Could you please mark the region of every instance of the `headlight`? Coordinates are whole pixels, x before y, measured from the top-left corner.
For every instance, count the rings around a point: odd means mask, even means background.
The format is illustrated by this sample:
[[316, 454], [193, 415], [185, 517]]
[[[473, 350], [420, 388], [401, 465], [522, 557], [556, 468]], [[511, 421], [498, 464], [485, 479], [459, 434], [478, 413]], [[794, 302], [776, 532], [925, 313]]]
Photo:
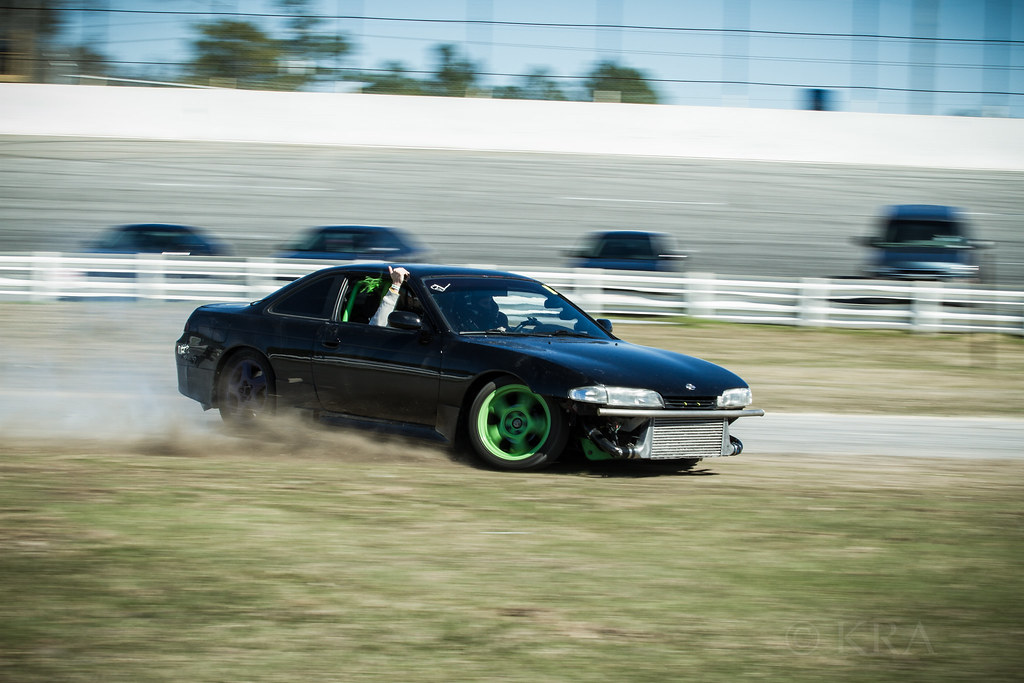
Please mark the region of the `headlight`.
[[590, 386], [574, 388], [568, 392], [568, 398], [575, 401], [619, 407], [654, 408], [663, 408], [664, 404], [661, 395], [651, 390], [620, 387]]
[[750, 388], [732, 388], [724, 391], [717, 399], [717, 406], [720, 408], [743, 408], [752, 403], [752, 394]]

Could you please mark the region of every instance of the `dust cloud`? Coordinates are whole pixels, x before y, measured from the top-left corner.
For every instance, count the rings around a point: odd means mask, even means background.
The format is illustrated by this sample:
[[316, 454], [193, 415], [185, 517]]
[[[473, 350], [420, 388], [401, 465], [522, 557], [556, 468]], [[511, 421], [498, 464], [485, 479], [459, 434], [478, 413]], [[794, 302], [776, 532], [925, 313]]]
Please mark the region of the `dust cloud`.
[[0, 303], [0, 337], [5, 353], [0, 359], [0, 430], [7, 448], [35, 448], [55, 452], [140, 452], [153, 455], [191, 457], [256, 455], [260, 456], [327, 457], [348, 461], [451, 460], [445, 448], [348, 428], [320, 424], [296, 414], [284, 414], [257, 429], [240, 432], [224, 425], [216, 411], [204, 411], [196, 402], [179, 394], [173, 353], [175, 343], [194, 304], [140, 301], [122, 302], [97, 301], [86, 302]]

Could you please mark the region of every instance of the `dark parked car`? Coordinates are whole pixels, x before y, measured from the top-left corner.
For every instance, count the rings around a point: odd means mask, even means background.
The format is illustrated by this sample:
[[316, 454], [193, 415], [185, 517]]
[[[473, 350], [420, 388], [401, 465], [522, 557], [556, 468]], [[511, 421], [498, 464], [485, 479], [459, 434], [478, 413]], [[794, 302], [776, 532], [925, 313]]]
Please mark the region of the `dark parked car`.
[[144, 253], [159, 253], [197, 255], [225, 255], [230, 253], [230, 249], [224, 244], [207, 236], [198, 228], [190, 226], [173, 224], [129, 224], [111, 228], [85, 247], [87, 252], [94, 253], [123, 254]]
[[276, 256], [281, 258], [327, 259], [334, 260], [387, 260], [407, 262], [421, 261], [427, 252], [410, 234], [398, 228], [377, 226], [339, 225], [329, 225], [309, 229]]
[[677, 460], [684, 467], [705, 458], [739, 454], [743, 445], [729, 434], [729, 424], [739, 417], [761, 415], [764, 411], [749, 408], [751, 391], [740, 377], [710, 362], [671, 352], [627, 343], [613, 336], [608, 320], [594, 320], [555, 290], [533, 279], [498, 271], [414, 264], [386, 327], [368, 324], [390, 282], [386, 265], [348, 264], [319, 270], [254, 303], [209, 304], [196, 308], [175, 345], [179, 392], [199, 402], [204, 409], [218, 408], [225, 421], [245, 428], [280, 406], [298, 407], [328, 417], [334, 414], [421, 430], [424, 436], [441, 437], [453, 444], [467, 442], [482, 460], [501, 469], [532, 469], [554, 462], [567, 447], [581, 449], [589, 459]]
[[583, 238], [581, 246], [569, 252], [570, 267], [576, 267], [647, 271], [669, 271], [675, 269], [680, 261], [687, 256], [675, 249], [673, 237], [664, 233], [630, 230], [592, 232]]
[[972, 239], [969, 226], [960, 211], [952, 207], [939, 205], [893, 205], [884, 210], [877, 235], [854, 241], [871, 248], [873, 252], [863, 272], [870, 277], [916, 280], [952, 280], [973, 281], [979, 278], [979, 266], [977, 250], [991, 244]]

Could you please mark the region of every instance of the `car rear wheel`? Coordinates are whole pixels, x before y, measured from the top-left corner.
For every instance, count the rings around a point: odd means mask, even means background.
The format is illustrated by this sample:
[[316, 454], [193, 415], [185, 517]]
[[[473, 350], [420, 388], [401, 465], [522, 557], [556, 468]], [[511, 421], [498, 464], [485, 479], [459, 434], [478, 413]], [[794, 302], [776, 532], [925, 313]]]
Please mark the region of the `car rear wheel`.
[[218, 408], [224, 422], [237, 425], [251, 423], [274, 412], [274, 377], [268, 361], [261, 355], [252, 351], [243, 351], [231, 357], [221, 373], [218, 385]]
[[502, 469], [513, 470], [535, 469], [553, 463], [564, 449], [567, 435], [565, 417], [560, 409], [546, 398], [533, 392], [515, 379], [509, 377], [495, 380], [483, 386], [472, 403], [468, 418], [468, 436], [475, 453], [488, 464]]

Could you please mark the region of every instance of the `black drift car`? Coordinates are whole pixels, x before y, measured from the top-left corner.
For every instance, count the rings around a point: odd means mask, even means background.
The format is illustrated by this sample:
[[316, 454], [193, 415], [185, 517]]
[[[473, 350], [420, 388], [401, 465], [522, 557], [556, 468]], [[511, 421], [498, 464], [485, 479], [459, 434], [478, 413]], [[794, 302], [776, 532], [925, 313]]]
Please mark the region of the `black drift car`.
[[466, 441], [483, 461], [501, 469], [533, 469], [553, 463], [567, 447], [578, 448], [591, 460], [626, 458], [696, 462], [704, 458], [739, 454], [743, 444], [729, 434], [728, 425], [739, 417], [763, 415], [763, 410], [748, 408], [752, 396], [746, 383], [732, 372], [698, 358], [624, 342], [611, 334], [611, 322], [594, 319], [553, 289], [533, 279], [505, 272], [414, 264], [385, 327], [369, 323], [390, 283], [386, 264], [347, 265], [319, 270], [251, 304], [208, 304], [193, 311], [175, 348], [179, 391], [207, 408], [218, 408], [225, 421], [244, 427], [280, 406], [307, 409], [324, 417], [339, 415], [423, 430], [452, 444]]

